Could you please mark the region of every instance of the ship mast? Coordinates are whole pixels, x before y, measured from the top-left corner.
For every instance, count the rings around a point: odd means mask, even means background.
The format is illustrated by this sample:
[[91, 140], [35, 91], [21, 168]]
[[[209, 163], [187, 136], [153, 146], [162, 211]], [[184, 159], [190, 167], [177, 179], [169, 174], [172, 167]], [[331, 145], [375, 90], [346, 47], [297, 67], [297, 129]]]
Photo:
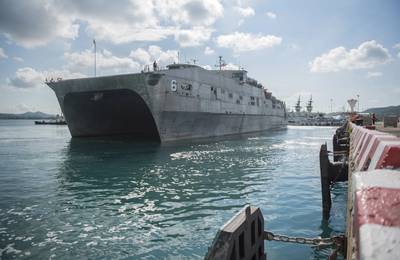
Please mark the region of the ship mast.
[[306, 109], [307, 107], [307, 112], [310, 113], [311, 113], [313, 108], [312, 103], [313, 103], [312, 96], [311, 96], [309, 101], [308, 102], [307, 106]]
[[299, 113], [301, 111], [301, 107], [300, 103], [301, 103], [300, 99], [300, 95], [299, 97], [295, 107], [295, 111]]
[[219, 65], [219, 70], [222, 70], [222, 66], [223, 67], [226, 65], [224, 59], [223, 61], [222, 56], [219, 56], [219, 62], [218, 67]]

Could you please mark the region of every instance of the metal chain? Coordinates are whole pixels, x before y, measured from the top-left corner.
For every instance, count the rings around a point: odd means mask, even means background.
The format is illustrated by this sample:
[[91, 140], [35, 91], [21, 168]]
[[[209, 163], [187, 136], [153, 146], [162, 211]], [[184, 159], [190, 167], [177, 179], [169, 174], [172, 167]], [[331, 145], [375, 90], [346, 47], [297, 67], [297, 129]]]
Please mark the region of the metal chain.
[[291, 243], [308, 244], [318, 246], [334, 246], [332, 245], [340, 246], [342, 243], [344, 239], [344, 235], [336, 236], [329, 238], [313, 238], [295, 237], [291, 237], [283, 235], [275, 234], [271, 232], [267, 231], [264, 231], [264, 238], [265, 240], [285, 242]]

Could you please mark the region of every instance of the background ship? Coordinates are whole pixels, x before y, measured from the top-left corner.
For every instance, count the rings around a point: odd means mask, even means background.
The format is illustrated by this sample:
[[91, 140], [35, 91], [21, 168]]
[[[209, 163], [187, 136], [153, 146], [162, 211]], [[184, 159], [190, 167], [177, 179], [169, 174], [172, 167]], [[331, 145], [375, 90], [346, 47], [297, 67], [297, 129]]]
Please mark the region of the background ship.
[[55, 92], [72, 136], [94, 136], [126, 134], [151, 138], [161, 142], [251, 133], [286, 127], [286, 113], [285, 104], [276, 98], [255, 80], [247, 76], [247, 71], [242, 70], [207, 70], [199, 66], [188, 64], [173, 64], [162, 70], [157, 70], [131, 74], [78, 79], [53, 81], [47, 83]]
[[311, 96], [306, 105], [306, 110], [302, 112], [301, 100], [300, 95], [294, 107], [295, 111], [288, 112], [288, 125], [307, 126], [340, 126], [344, 124], [346, 117], [341, 114], [334, 113], [328, 114], [317, 112], [313, 112], [313, 100]]

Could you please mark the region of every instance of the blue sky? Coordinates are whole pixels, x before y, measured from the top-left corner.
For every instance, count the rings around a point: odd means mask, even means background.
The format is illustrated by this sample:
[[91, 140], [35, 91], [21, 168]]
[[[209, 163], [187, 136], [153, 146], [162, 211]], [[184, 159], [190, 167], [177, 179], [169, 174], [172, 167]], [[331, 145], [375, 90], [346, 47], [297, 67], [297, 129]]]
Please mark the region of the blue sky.
[[344, 0], [332, 1], [305, 0], [301, 1], [275, 0], [260, 1], [192, 0], [150, 0], [146, 1], [124, 0], [119, 1], [59, 0], [1, 0], [0, 5], [0, 112], [22, 112], [39, 110], [50, 113], [59, 113], [59, 106], [55, 95], [43, 82], [46, 77], [74, 78], [93, 75], [93, 39], [96, 39], [98, 51], [98, 75], [137, 72], [155, 59], [163, 66], [178, 60], [178, 54], [181, 62], [194, 60], [206, 68], [215, 68], [219, 54], [223, 56], [229, 68], [240, 66], [248, 70], [250, 76], [260, 81], [291, 109], [300, 94], [305, 103], [312, 94], [317, 111], [329, 112], [331, 98], [334, 110], [346, 109], [346, 100], [360, 94], [360, 105], [362, 109], [390, 105], [400, 105], [400, 2], [395, 0], [375, 1], [371, 0], [357, 1]]

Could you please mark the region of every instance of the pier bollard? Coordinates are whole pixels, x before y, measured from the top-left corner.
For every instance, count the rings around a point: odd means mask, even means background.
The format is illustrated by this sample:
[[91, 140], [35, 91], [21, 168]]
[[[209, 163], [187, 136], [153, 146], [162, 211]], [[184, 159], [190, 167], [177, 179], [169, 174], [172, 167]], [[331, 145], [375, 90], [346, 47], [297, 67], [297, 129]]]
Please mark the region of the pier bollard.
[[221, 228], [216, 235], [211, 247], [209, 249], [205, 259], [210, 260], [240, 259], [249, 260], [266, 260], [266, 256], [264, 246], [264, 219], [260, 209], [257, 207], [250, 206], [248, 205], [233, 217], [224, 225]]
[[[343, 160], [339, 162], [330, 162], [327, 149], [327, 143], [321, 145], [320, 154], [320, 169], [321, 189], [322, 197], [323, 219], [328, 220], [330, 216], [331, 202], [331, 196], [330, 192], [331, 184], [337, 182], [344, 181], [348, 181], [348, 166], [346, 158], [347, 158], [347, 154], [341, 153]], [[341, 152], [347, 152], [347, 149]], [[345, 147], [347, 148], [347, 144]]]
[[327, 149], [327, 145], [323, 144], [322, 146], [321, 144], [320, 155], [320, 170], [321, 188], [322, 198], [323, 218], [324, 220], [328, 220], [330, 216], [331, 203], [331, 199], [330, 188], [331, 179], [329, 175], [329, 161]]

